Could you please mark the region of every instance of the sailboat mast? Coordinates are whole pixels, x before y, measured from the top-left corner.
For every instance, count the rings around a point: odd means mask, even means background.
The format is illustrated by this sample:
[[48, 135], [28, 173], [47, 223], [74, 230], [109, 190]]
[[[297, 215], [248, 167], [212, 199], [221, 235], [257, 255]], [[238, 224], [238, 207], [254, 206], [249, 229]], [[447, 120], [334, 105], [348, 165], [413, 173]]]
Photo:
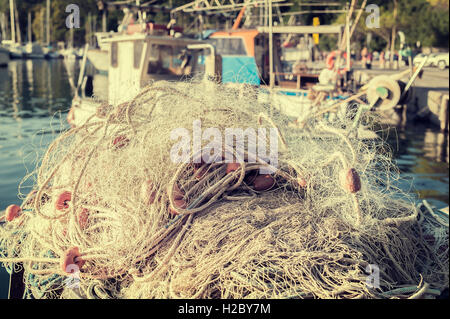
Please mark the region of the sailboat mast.
[[14, 43], [16, 42], [15, 27], [14, 10], [14, 4], [13, 0], [11, 0], [9, 1], [10, 5], [10, 11], [11, 29], [11, 37], [12, 43]]
[[17, 40], [19, 44], [22, 43], [21, 32], [20, 26], [20, 22], [18, 12], [16, 3], [14, 3], [15, 18], [16, 24], [16, 28]]
[[46, 43], [48, 47], [50, 44], [50, 0], [47, 0], [46, 3]]
[[28, 17], [27, 34], [27, 39], [28, 43], [31, 43], [32, 42], [32, 38], [31, 23], [31, 12], [28, 12]]

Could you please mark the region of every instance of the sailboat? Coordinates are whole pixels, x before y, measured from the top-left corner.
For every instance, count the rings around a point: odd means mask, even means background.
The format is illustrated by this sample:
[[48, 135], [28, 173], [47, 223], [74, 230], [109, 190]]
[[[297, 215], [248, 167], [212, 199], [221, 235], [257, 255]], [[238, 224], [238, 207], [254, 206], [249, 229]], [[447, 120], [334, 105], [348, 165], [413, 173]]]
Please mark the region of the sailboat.
[[[9, 54], [11, 58], [17, 58], [19, 59], [23, 57], [24, 53], [24, 49], [22, 45], [21, 46], [20, 41], [16, 42], [16, 33], [15, 16], [14, 11], [15, 13], [15, 7], [14, 0], [10, 0], [9, 2], [10, 6], [10, 10], [11, 30], [11, 40], [6, 40], [2, 41], [2, 45], [9, 51]], [[20, 34], [19, 32], [18, 35]]]
[[25, 55], [27, 58], [34, 59], [43, 59], [45, 58], [45, 54], [43, 49], [39, 43], [35, 42], [32, 41], [32, 37], [30, 28], [31, 26], [31, 17], [29, 13], [28, 18], [28, 42], [25, 46]]
[[51, 46], [50, 41], [50, 0], [47, 0], [46, 5], [46, 35], [47, 41], [46, 45], [43, 49], [44, 54], [46, 59], [58, 59], [62, 57], [63, 56], [59, 53]]

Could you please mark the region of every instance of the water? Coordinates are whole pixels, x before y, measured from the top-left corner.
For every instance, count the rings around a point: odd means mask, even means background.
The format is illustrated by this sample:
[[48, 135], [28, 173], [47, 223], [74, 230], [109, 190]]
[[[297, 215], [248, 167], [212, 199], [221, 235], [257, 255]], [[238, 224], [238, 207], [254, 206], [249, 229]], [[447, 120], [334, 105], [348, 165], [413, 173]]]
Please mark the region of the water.
[[[57, 132], [68, 127], [65, 121], [66, 114], [70, 106], [72, 97], [66, 69], [62, 60], [50, 61], [11, 61], [7, 68], [0, 68], [0, 211], [12, 204], [20, 204], [17, 194], [20, 181], [27, 171], [33, 170], [37, 163], [37, 155], [42, 154], [46, 147], [54, 138]], [[403, 177], [409, 178], [409, 182], [405, 182], [401, 185], [405, 190], [416, 194], [418, 199], [426, 199], [439, 208], [447, 206], [449, 202], [448, 195], [449, 170], [448, 161], [448, 136], [441, 133], [435, 128], [422, 125], [411, 125], [404, 131], [391, 132], [389, 141], [394, 151], [396, 160], [402, 172]], [[0, 272], [0, 298], [7, 298], [9, 277], [3, 269]], [[31, 180], [24, 185], [31, 186]], [[412, 182], [416, 189], [411, 189]], [[26, 188], [21, 192], [26, 194]]]

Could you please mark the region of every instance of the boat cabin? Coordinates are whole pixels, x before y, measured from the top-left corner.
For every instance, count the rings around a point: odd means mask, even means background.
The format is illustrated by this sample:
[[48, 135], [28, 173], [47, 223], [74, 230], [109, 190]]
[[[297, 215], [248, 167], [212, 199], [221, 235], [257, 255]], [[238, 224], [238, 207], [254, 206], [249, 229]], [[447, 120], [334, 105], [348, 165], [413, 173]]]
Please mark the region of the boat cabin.
[[119, 104], [137, 95], [141, 89], [152, 81], [164, 80], [177, 81], [207, 74], [211, 76], [217, 76], [217, 61], [214, 47], [204, 41], [186, 38], [177, 38], [166, 36], [156, 36], [144, 34], [134, 34], [114, 37], [109, 39], [105, 39], [104, 43], [109, 45], [108, 64], [108, 100], [111, 105]]

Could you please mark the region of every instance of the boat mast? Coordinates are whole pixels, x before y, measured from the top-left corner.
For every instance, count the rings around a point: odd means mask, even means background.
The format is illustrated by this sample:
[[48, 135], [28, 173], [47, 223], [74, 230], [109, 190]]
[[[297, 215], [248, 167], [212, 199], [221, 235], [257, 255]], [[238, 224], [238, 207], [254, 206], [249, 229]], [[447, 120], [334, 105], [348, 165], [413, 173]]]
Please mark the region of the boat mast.
[[27, 39], [28, 43], [31, 43], [32, 42], [31, 25], [31, 12], [28, 12], [28, 18], [27, 35]]
[[50, 0], [47, 0], [46, 3], [46, 45], [49, 46], [50, 44]]
[[14, 3], [15, 19], [17, 21], [16, 26], [16, 31], [18, 43], [21, 44], [22, 42], [21, 34], [20, 23], [17, 7], [16, 3]]
[[14, 10], [14, 1], [12, 0], [9, 1], [10, 7], [10, 11], [11, 29], [11, 37], [12, 43], [14, 43], [16, 42], [15, 27]]
[[269, 59], [270, 59], [269, 63], [270, 69], [270, 86], [271, 90], [274, 86], [273, 61], [273, 28], [272, 9], [272, 0], [268, 0], [269, 10], [268, 16], [269, 20]]

